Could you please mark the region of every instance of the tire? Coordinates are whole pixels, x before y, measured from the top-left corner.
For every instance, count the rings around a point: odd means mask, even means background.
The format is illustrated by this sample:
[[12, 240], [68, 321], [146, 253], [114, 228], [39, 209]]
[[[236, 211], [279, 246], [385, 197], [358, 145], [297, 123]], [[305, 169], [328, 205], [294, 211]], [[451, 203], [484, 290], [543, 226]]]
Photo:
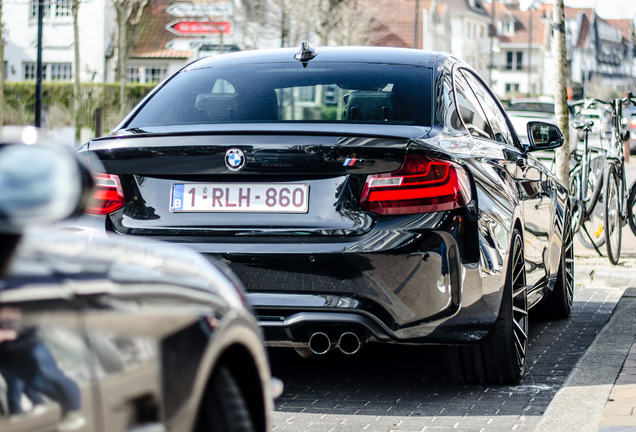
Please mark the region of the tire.
[[516, 228], [513, 233], [507, 273], [500, 307], [497, 319], [486, 337], [476, 344], [463, 346], [452, 346], [448, 348], [448, 363], [455, 381], [470, 384], [514, 384], [518, 382], [525, 370], [528, 341], [528, 324], [527, 291], [525, 273], [525, 263], [522, 238], [520, 233]]
[[577, 166], [576, 168], [570, 171], [569, 180], [569, 195], [575, 199], [571, 199], [572, 208], [571, 217], [572, 230], [575, 234], [580, 230], [582, 221], [583, 208], [579, 200], [579, 193], [581, 181], [581, 167]]
[[[593, 249], [595, 244], [597, 249], [601, 247], [605, 244], [606, 239], [605, 234], [605, 222], [604, 218], [605, 208], [603, 200], [605, 194], [601, 193], [590, 216], [589, 220], [584, 221], [577, 235], [579, 240], [583, 246], [589, 249]], [[587, 198], [591, 198], [593, 192], [596, 188], [598, 183], [603, 180], [596, 173], [602, 171], [590, 170], [587, 189], [588, 193]]]
[[547, 317], [560, 319], [569, 317], [572, 309], [574, 292], [574, 253], [572, 223], [569, 220], [572, 216], [569, 208], [567, 207], [563, 223], [564, 229], [562, 237], [562, 244], [560, 262], [556, 282], [553, 290], [546, 295], [537, 306], [536, 309], [539, 314]]
[[618, 174], [614, 165], [610, 164], [607, 167], [604, 183], [604, 194], [603, 199], [605, 208], [604, 215], [606, 246], [608, 257], [611, 263], [615, 265], [619, 262], [621, 250], [622, 230], [620, 200], [621, 189]]
[[636, 180], [631, 186], [629, 196], [627, 202], [627, 215], [628, 223], [633, 234], [636, 236]]
[[218, 431], [231, 432], [254, 432], [255, 430], [246, 402], [239, 386], [229, 369], [224, 366], [219, 366], [213, 375], [203, 404], [199, 422], [196, 432], [214, 432]]

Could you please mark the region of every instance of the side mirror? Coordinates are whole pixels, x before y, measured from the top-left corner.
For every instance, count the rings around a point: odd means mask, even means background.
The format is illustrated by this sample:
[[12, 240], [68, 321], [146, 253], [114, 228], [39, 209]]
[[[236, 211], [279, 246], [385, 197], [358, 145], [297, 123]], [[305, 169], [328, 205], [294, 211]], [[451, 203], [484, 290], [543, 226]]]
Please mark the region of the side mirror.
[[71, 149], [50, 143], [38, 135], [38, 131], [33, 128], [26, 128], [20, 139], [0, 143], [0, 233], [18, 233], [24, 228], [31, 225], [57, 222], [78, 214], [82, 211], [92, 186], [89, 172], [76, 158]]
[[565, 139], [559, 127], [554, 124], [540, 121], [532, 121], [527, 123], [527, 131], [529, 143], [529, 147], [528, 151], [545, 150], [554, 149], [562, 146], [565, 140]]

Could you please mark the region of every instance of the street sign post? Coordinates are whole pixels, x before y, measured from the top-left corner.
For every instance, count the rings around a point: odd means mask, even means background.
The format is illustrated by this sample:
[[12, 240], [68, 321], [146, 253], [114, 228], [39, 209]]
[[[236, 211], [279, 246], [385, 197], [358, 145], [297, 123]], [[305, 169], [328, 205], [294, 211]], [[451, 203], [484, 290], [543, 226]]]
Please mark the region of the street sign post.
[[176, 3], [171, 5], [166, 8], [166, 12], [174, 16], [181, 18], [190, 18], [194, 17], [201, 18], [208, 18], [212, 16], [228, 16], [232, 14], [231, 5], [225, 2], [220, 2], [216, 3], [197, 4], [183, 3]]
[[166, 48], [171, 49], [177, 51], [190, 51], [198, 49], [201, 46], [215, 41], [210, 38], [176, 38], [171, 40], [166, 43]]
[[198, 36], [205, 35], [222, 34], [227, 35], [231, 34], [232, 29], [231, 22], [227, 21], [204, 21], [182, 20], [178, 20], [172, 22], [166, 26], [166, 30], [178, 35]]

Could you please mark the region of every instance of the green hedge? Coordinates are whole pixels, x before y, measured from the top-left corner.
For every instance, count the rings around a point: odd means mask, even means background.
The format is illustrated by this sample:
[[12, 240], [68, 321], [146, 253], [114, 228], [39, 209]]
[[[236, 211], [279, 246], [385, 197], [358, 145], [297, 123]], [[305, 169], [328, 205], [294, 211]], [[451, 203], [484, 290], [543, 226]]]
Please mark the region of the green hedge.
[[[81, 91], [82, 95], [80, 113], [81, 126], [93, 129], [95, 122], [94, 116], [97, 108], [102, 108], [104, 117], [103, 131], [106, 132], [118, 124], [122, 117], [122, 111], [125, 115], [157, 84], [127, 84], [125, 91], [125, 104], [124, 111], [120, 110], [120, 83], [100, 83], [98, 84], [81, 84]], [[14, 125], [33, 124], [34, 120], [35, 100], [35, 82], [5, 82], [5, 88], [4, 93], [5, 103], [3, 107], [5, 125]], [[42, 86], [43, 108], [46, 112], [45, 116], [49, 127], [74, 126], [73, 111], [73, 83], [44, 82]]]

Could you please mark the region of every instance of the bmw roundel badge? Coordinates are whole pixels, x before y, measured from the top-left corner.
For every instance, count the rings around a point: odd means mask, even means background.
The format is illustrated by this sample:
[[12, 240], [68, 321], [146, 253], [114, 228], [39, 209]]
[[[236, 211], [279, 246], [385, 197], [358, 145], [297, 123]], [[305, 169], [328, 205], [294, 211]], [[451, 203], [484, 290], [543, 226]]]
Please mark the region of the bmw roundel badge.
[[241, 170], [244, 166], [246, 162], [246, 158], [244, 152], [239, 149], [228, 149], [225, 154], [225, 163], [227, 167], [230, 171], [237, 171]]

